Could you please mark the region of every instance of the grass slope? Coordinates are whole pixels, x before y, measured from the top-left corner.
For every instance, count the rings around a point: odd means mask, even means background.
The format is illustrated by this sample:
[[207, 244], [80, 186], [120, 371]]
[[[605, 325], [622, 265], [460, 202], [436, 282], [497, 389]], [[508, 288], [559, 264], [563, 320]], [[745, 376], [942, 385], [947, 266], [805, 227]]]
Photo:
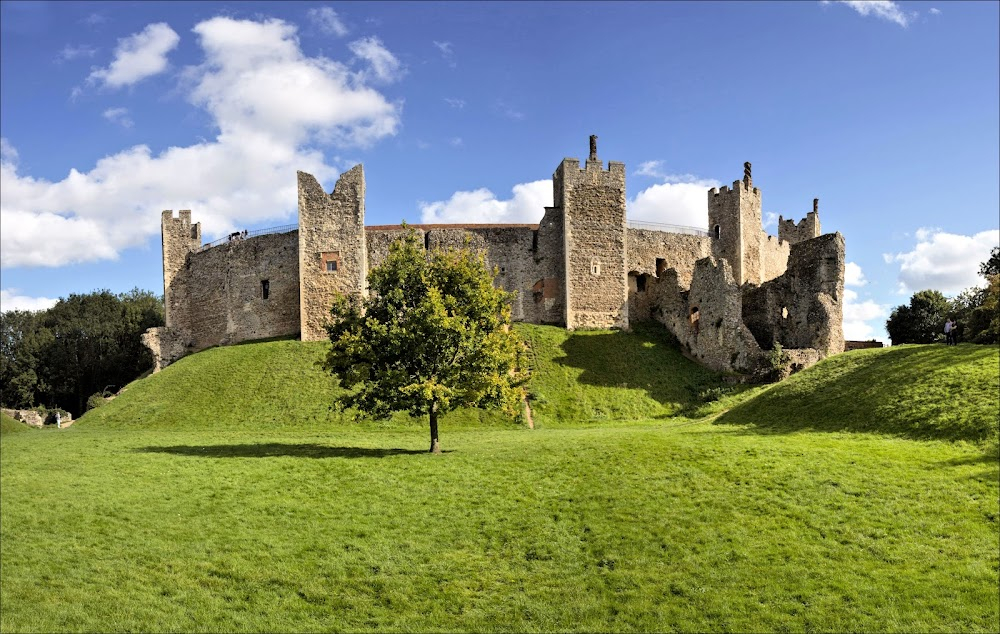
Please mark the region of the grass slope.
[[887, 433], [912, 437], [996, 443], [1000, 416], [1000, 348], [967, 344], [951, 347], [940, 345], [905, 345], [882, 349], [861, 350], [834, 356], [735, 406], [717, 419], [718, 423], [749, 424], [775, 432], [803, 430], [838, 430]]
[[6, 414], [0, 413], [0, 434], [8, 434], [30, 431], [33, 429], [26, 424], [11, 417]]
[[842, 433], [773, 435], [704, 423], [679, 427], [662, 424], [610, 428], [461, 430], [450, 433], [445, 456], [427, 456], [424, 430], [383, 430], [344, 426], [316, 432], [256, 433], [250, 430], [164, 431], [72, 428], [65, 433], [9, 435], [0, 440], [1, 631], [886, 631], [997, 631], [998, 620], [998, 467], [968, 445]]
[[[658, 331], [575, 333], [535, 326], [519, 328], [532, 343], [535, 431], [472, 412], [455, 412], [443, 434], [445, 456], [426, 455], [426, 423], [401, 417], [387, 424], [351, 424], [327, 407], [336, 392], [316, 366], [326, 346], [285, 340], [204, 351], [140, 381], [66, 430], [0, 437], [0, 631], [895, 631], [1000, 631], [1000, 471], [995, 453], [951, 438], [980, 439], [983, 413], [997, 418], [996, 349], [915, 347], [841, 354], [779, 385], [730, 395], [704, 408], [697, 395], [719, 386], [718, 377], [685, 361]], [[724, 426], [689, 418], [732, 405]]]
[[[327, 347], [327, 343], [278, 340], [208, 349], [178, 361], [161, 372], [133, 383], [115, 400], [86, 414], [74, 427], [90, 426], [176, 430], [253, 428], [264, 431], [325, 428], [346, 424], [351, 418], [329, 408], [337, 392], [330, 377], [319, 368]], [[633, 333], [602, 331], [571, 333], [556, 327], [518, 325], [518, 330], [529, 343], [533, 375], [529, 388], [536, 425], [577, 425], [582, 422], [664, 417], [692, 408], [700, 391], [719, 384], [719, 377], [681, 356], [663, 328], [642, 328]], [[512, 424], [498, 413], [467, 409], [449, 413], [443, 420], [444, 429], [470, 426]], [[426, 425], [425, 420], [399, 415], [381, 426], [399, 427]]]

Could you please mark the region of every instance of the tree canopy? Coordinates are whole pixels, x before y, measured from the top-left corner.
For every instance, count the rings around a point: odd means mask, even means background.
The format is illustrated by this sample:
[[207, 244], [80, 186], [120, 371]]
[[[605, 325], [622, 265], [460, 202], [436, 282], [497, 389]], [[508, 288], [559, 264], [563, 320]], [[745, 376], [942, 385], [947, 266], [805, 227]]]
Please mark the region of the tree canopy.
[[88, 397], [106, 389], [117, 390], [150, 368], [152, 364], [151, 353], [141, 344], [140, 336], [148, 328], [163, 325], [163, 310], [160, 298], [147, 291], [136, 289], [118, 295], [104, 289], [87, 294], [72, 294], [44, 312], [10, 311], [0, 314], [0, 391], [3, 405], [18, 408], [28, 408], [39, 405], [62, 407], [77, 416], [85, 411]]
[[948, 318], [951, 305], [942, 293], [936, 290], [924, 290], [913, 294], [908, 305], [896, 306], [886, 323], [886, 328], [893, 345], [905, 343], [932, 343], [942, 335], [944, 323]]
[[494, 273], [486, 265], [484, 256], [469, 249], [437, 249], [426, 252], [412, 231], [403, 239], [393, 243], [383, 264], [369, 272], [369, 297], [360, 300], [343, 296], [336, 297], [327, 329], [332, 345], [324, 366], [349, 390], [336, 404], [376, 418], [385, 418], [398, 411], [429, 417], [432, 453], [439, 453], [438, 416], [458, 407], [499, 408], [514, 418], [524, 397], [525, 374], [520, 363], [524, 345], [510, 327], [510, 293], [493, 286]]

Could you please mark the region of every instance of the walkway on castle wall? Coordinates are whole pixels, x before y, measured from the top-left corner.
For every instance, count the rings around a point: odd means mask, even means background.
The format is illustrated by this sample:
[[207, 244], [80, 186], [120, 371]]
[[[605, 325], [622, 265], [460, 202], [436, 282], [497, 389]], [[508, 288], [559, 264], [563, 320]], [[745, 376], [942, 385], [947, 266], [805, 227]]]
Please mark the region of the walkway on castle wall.
[[[298, 231], [298, 224], [291, 224], [251, 231], [234, 232], [216, 240], [202, 245], [197, 252], [201, 252], [225, 244], [231, 243], [258, 236]], [[710, 233], [703, 229], [695, 227], [643, 221], [639, 220], [627, 220], [626, 225], [628, 229], [647, 230], [709, 237]], [[521, 224], [456, 223], [452, 224], [407, 224], [407, 227], [421, 230], [450, 229], [464, 228], [469, 229], [488, 229], [523, 228], [538, 229], [539, 224]], [[364, 227], [367, 231], [401, 230], [403, 225], [372, 225]]]

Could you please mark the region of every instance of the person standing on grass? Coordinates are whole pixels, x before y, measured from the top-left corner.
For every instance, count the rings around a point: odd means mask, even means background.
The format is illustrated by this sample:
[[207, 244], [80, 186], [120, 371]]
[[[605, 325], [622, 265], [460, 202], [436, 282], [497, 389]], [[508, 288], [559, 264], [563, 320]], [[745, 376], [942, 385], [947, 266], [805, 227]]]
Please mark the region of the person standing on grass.
[[954, 328], [955, 326], [950, 317], [944, 325], [944, 332], [946, 336], [946, 345], [954, 345]]

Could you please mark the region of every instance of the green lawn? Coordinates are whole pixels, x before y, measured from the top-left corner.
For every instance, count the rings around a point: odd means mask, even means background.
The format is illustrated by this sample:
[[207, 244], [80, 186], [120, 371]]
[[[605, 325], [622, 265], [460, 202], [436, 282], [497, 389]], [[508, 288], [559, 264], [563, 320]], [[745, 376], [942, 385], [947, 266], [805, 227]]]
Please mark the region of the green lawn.
[[[895, 384], [911, 383], [910, 366], [931, 382], [938, 371], [976, 377], [1000, 356], [996, 348], [923, 346], [839, 355], [777, 386], [725, 393], [720, 378], [690, 364], [657, 332], [569, 334], [553, 328], [528, 327], [533, 346], [535, 431], [491, 415], [460, 411], [442, 423], [443, 456], [427, 455], [426, 423], [402, 417], [385, 423], [353, 422], [326, 407], [334, 391], [315, 367], [322, 345], [279, 341], [205, 351], [131, 385], [124, 394], [65, 429], [3, 434], [0, 451], [0, 631], [871, 631], [997, 631], [1000, 627], [1000, 471], [994, 445], [995, 415], [982, 436], [977, 411], [997, 412], [1000, 395], [961, 399], [931, 426], [952, 431], [938, 434], [873, 409], [894, 381], [867, 396], [849, 393], [868, 371], [901, 373]], [[804, 384], [821, 401], [783, 420], [784, 403], [806, 399]], [[891, 411], [930, 412], [915, 394]], [[724, 397], [709, 404], [700, 395], [713, 390]], [[884, 421], [885, 429], [854, 424], [861, 420]], [[718, 420], [694, 416], [729, 408]]]

